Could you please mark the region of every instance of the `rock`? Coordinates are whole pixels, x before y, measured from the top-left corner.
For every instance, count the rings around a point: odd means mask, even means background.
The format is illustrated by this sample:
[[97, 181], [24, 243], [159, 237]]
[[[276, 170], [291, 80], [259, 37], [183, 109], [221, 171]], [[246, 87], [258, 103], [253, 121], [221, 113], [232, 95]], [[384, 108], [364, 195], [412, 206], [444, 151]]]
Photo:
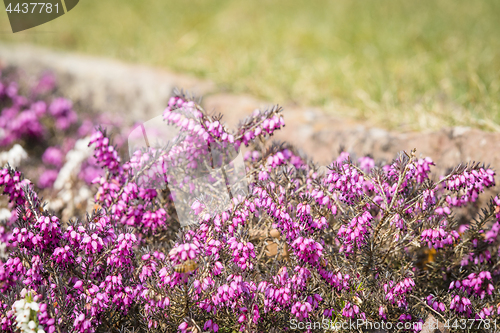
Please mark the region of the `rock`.
[[125, 64], [118, 61], [81, 55], [52, 51], [28, 45], [16, 44], [0, 44], [0, 62], [9, 65], [18, 66], [29, 75], [36, 75], [48, 70], [56, 74], [61, 93], [74, 101], [84, 101], [89, 107], [99, 111], [105, 111], [121, 117], [126, 115], [129, 121], [145, 121], [162, 113], [174, 87], [182, 88], [198, 95], [207, 94], [214, 90], [215, 85], [209, 81], [199, 80], [194, 78], [140, 65]]
[[444, 327], [444, 322], [437, 320], [431, 313], [427, 318], [426, 322], [424, 324], [420, 333], [449, 333], [450, 331], [449, 329]]
[[451, 134], [452, 138], [458, 137], [461, 136], [471, 130], [471, 128], [469, 127], [463, 127], [459, 126], [452, 129]]
[[[277, 229], [262, 229], [264, 230], [251, 229], [249, 232], [249, 236], [250, 240], [256, 242], [261, 241], [267, 237], [271, 237], [277, 239], [281, 236]], [[275, 256], [278, 252], [278, 240], [274, 241], [267, 241], [266, 249], [265, 252], [266, 256], [270, 257]], [[277, 259], [288, 258], [289, 254], [288, 249], [288, 244], [285, 242], [283, 245], [282, 251]]]
[[274, 238], [278, 238], [280, 237], [280, 233], [279, 230], [275, 229], [272, 229], [270, 232], [270, 236]]

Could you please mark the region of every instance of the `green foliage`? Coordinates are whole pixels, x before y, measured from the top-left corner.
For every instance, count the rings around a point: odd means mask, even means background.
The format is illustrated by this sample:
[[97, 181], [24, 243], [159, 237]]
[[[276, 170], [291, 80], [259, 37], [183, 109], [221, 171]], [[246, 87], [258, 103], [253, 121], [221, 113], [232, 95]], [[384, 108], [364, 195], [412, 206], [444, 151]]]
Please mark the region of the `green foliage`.
[[[500, 2], [496, 0], [434, 0], [412, 1], [395, 0], [363, 1], [359, 0], [313, 1], [291, 0], [219, 1], [85, 0], [66, 15], [42, 26], [13, 35], [2, 33], [0, 41], [31, 42], [52, 47], [114, 57], [130, 61], [162, 66], [214, 80], [223, 88], [235, 92], [247, 92], [274, 102], [295, 102], [306, 105], [320, 105], [333, 112], [369, 120], [373, 123], [389, 128], [422, 129], [436, 128], [446, 125], [464, 125], [496, 130], [500, 128], [500, 26]], [[6, 14], [0, 25], [3, 31], [9, 31]]]

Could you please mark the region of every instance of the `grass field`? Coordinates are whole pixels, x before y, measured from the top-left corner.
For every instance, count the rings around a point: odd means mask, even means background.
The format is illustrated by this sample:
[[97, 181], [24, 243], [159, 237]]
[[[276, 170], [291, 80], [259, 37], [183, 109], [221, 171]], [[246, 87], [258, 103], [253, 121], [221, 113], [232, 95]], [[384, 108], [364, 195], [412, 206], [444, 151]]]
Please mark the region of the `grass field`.
[[339, 0], [335, 1], [267, 0], [240, 1], [178, 0], [161, 1], [149, 0], [82, 0], [71, 12], [52, 22], [14, 35], [10, 33], [6, 13], [0, 13], [0, 41], [30, 42], [58, 49], [71, 50], [159, 66], [213, 80], [223, 89], [234, 92], [246, 92], [276, 103], [294, 102], [303, 105], [317, 105], [335, 113], [361, 119], [367, 119], [374, 124], [388, 128], [415, 129], [431, 129], [452, 125], [472, 126], [492, 130], [500, 130], [500, 0], [422, 0], [418, 1], [396, 0]]

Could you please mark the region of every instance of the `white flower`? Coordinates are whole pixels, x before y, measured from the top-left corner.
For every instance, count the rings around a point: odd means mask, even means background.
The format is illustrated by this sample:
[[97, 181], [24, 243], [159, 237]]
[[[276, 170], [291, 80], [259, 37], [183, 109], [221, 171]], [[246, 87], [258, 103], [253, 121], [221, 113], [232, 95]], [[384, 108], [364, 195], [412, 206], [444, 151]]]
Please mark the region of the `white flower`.
[[34, 302], [30, 302], [32, 303], [29, 303], [32, 310], [36, 311], [37, 312], [39, 311], [39, 307], [38, 303]]
[[83, 185], [79, 190], [77, 195], [74, 199], [76, 204], [77, 203], [78, 203], [86, 201], [90, 198], [92, 197], [92, 193], [90, 189], [87, 186]]
[[90, 142], [90, 137], [88, 137], [79, 140], [75, 143], [75, 147], [66, 155], [66, 162], [59, 172], [58, 176], [54, 184], [54, 188], [59, 190], [63, 188], [65, 184], [69, 183], [72, 175], [75, 175], [79, 172], [81, 164], [92, 154], [92, 148], [88, 146]]
[[28, 156], [25, 150], [19, 144], [15, 144], [9, 151], [0, 153], [0, 162], [3, 166], [5, 163], [9, 163], [12, 167], [20, 166], [19, 165], [22, 161], [28, 157]]
[[5, 250], [6, 250], [7, 244], [1, 241], [0, 242], [0, 259], [8, 259], [8, 255]]
[[23, 299], [16, 301], [13, 305], [16, 310], [17, 311], [24, 308], [24, 306], [25, 300]]
[[10, 209], [3, 208], [1, 209], [0, 210], [0, 220], [8, 220], [10, 219], [12, 214]]
[[31, 293], [23, 289], [21, 295], [26, 298], [16, 301], [12, 306], [15, 312], [16, 323], [16, 327], [19, 328], [21, 333], [45, 333], [42, 327], [36, 324], [39, 310], [39, 304], [32, 300]]

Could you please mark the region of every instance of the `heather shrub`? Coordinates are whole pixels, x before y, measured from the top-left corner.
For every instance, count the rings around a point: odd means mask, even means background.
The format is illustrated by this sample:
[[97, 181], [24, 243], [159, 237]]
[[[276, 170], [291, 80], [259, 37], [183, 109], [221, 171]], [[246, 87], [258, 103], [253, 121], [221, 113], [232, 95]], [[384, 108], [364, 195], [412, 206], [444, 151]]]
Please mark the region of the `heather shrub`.
[[[369, 157], [354, 158], [345, 151], [324, 170], [288, 143], [269, 142], [270, 136], [285, 126], [280, 107], [257, 112], [241, 122], [236, 131], [229, 131], [218, 116], [208, 114], [192, 99], [179, 92], [171, 98], [161, 118], [170, 126], [180, 128], [180, 136], [158, 148], [140, 151], [129, 160], [118, 152], [106, 130], [97, 127], [90, 138], [95, 164], [104, 170], [92, 179], [95, 207], [77, 218], [64, 220], [44, 204], [36, 185], [23, 177], [22, 172], [6, 165], [0, 172], [0, 183], [12, 214], [10, 221], [3, 221], [2, 235], [8, 254], [0, 263], [0, 327], [5, 332], [117, 332], [125, 328], [139, 332], [275, 332], [290, 331], [303, 321], [302, 331], [322, 331], [311, 323], [343, 322], [349, 319], [392, 323], [394, 331], [419, 331], [430, 314], [442, 321], [476, 319], [471, 331], [490, 331], [498, 317], [500, 198], [494, 197], [480, 214], [465, 224], [457, 225], [456, 212], [475, 203], [484, 190], [495, 185], [494, 171], [478, 163], [459, 165], [441, 178], [432, 175], [433, 161], [428, 158], [418, 158], [415, 151], [401, 153], [391, 163], [378, 162]], [[211, 144], [243, 150], [248, 192], [230, 197], [230, 201], [215, 209], [201, 199], [188, 203], [191, 223], [180, 223], [178, 211], [180, 207], [171, 187], [178, 179], [190, 186], [190, 174], [212, 153]], [[397, 322], [412, 323], [411, 329], [394, 330]], [[488, 320], [488, 327], [478, 325], [479, 319]]]
[[[82, 102], [74, 103], [68, 99], [60, 96], [54, 76], [48, 72], [38, 77], [32, 77], [15, 67], [0, 68], [0, 108], [2, 112], [0, 116], [0, 147], [7, 150], [0, 154], [0, 164], [8, 163], [14, 167], [23, 165], [23, 173], [36, 184], [41, 194], [50, 201], [49, 208], [68, 218], [85, 212], [86, 202], [92, 197], [91, 186], [93, 178], [103, 174], [104, 170], [98, 167], [91, 148], [88, 147], [90, 137], [96, 126], [105, 123], [112, 129], [123, 126], [120, 122], [105, 115], [97, 113]], [[119, 135], [115, 137], [120, 147], [122, 142]]]

